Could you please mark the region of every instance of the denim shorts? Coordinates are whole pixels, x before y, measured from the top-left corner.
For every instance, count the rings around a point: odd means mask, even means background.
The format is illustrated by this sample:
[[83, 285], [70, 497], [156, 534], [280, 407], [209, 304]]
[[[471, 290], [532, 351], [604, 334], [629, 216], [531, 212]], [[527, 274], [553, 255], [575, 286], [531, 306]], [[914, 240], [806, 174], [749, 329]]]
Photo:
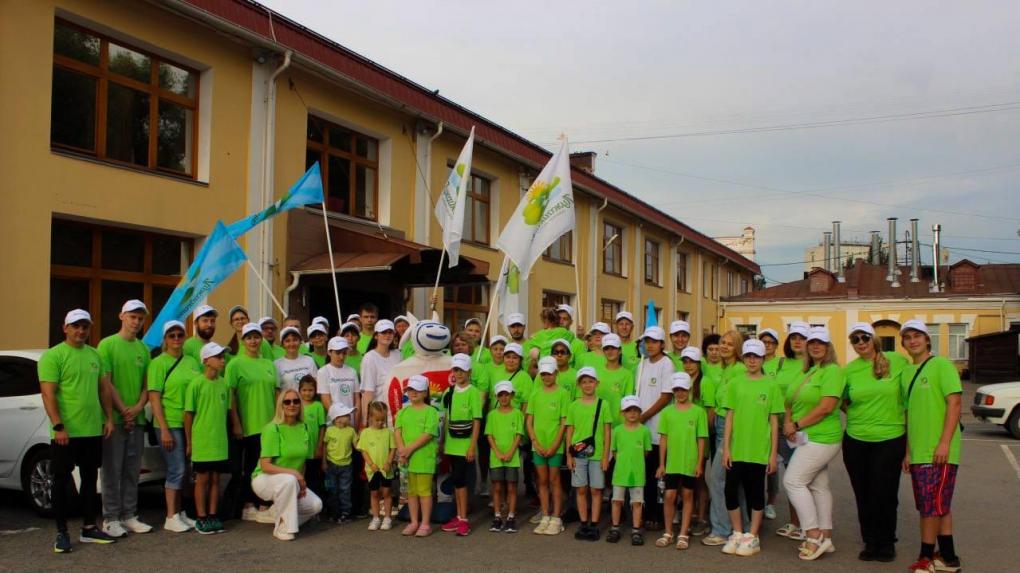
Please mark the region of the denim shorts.
[[494, 482], [517, 482], [519, 478], [520, 468], [516, 467], [499, 467], [490, 469], [490, 479]]
[[[187, 466], [186, 457], [186, 446], [185, 433], [182, 428], [171, 428], [170, 431], [176, 444], [170, 452], [160, 446], [160, 451], [164, 459], [166, 467], [165, 489], [174, 490], [178, 491], [183, 489]], [[161, 435], [162, 430], [157, 430], [157, 435]]]
[[571, 483], [572, 487], [589, 487], [593, 489], [603, 489], [605, 486], [605, 478], [604, 473], [601, 467], [601, 460], [583, 458], [574, 458], [575, 466], [571, 476]]

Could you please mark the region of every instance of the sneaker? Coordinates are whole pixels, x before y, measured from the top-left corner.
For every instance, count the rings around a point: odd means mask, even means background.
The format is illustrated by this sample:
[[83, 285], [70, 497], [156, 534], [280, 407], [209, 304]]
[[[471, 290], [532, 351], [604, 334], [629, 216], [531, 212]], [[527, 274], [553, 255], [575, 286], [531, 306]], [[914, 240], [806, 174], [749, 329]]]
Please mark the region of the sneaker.
[[919, 557], [917, 561], [911, 565], [908, 569], [909, 572], [915, 573], [919, 572], [924, 573], [934, 573], [935, 569], [933, 563], [927, 557]]
[[589, 526], [582, 523], [575, 532], [574, 537], [577, 540], [584, 540], [588, 538], [589, 534]]
[[772, 520], [776, 519], [777, 517], [775, 506], [771, 504], [769, 504], [764, 508], [764, 512], [763, 512], [765, 519]]
[[516, 518], [511, 516], [507, 518], [503, 525], [503, 531], [506, 533], [516, 533], [518, 530], [516, 524]]
[[82, 543], [107, 544], [115, 543], [116, 539], [106, 533], [99, 528], [95, 527], [87, 528], [83, 528], [80, 533], [79, 541]]
[[125, 537], [127, 533], [121, 522], [114, 520], [107, 521], [104, 521], [102, 529], [103, 533], [112, 538], [117, 539]]
[[291, 533], [281, 532], [274, 531], [273, 536], [279, 540], [284, 541], [292, 541], [295, 537], [295, 535]]
[[369, 523], [367, 529], [370, 531], [376, 531], [380, 529], [382, 521], [380, 517], [373, 517]]
[[941, 556], [940, 553], [936, 552], [931, 562], [935, 571], [954, 573], [958, 571], [962, 568], [960, 560], [958, 557], [952, 559], [948, 559]]
[[598, 541], [601, 537], [601, 531], [598, 526], [593, 524], [589, 527], [588, 536], [586, 539], [588, 541]]
[[211, 527], [215, 533], [222, 533], [226, 532], [224, 525], [218, 517], [210, 517], [208, 521], [211, 521]]
[[471, 531], [470, 523], [466, 519], [462, 519], [459, 523], [457, 528], [455, 532], [457, 536], [468, 536]]
[[195, 526], [196, 522], [188, 517], [184, 511], [180, 511], [176, 517], [184, 524], [193, 529]]
[[693, 525], [690, 531], [690, 535], [699, 537], [709, 533], [710, 529], [710, 525], [706, 522], [700, 521]]
[[153, 527], [141, 521], [135, 516], [121, 522], [124, 528], [131, 533], [140, 534], [150, 533], [153, 529]]
[[392, 529], [392, 518], [388, 517], [383, 517], [380, 527], [380, 530], [387, 531]]
[[454, 516], [447, 522], [441, 526], [441, 530], [445, 532], [457, 532], [462, 520], [457, 516]]
[[544, 535], [550, 524], [551, 518], [548, 516], [543, 516], [540, 520], [539, 524], [533, 531], [535, 534]]
[[54, 553], [68, 553], [72, 552], [72, 547], [70, 538], [67, 532], [58, 532], [54, 544], [53, 549]]
[[751, 556], [760, 552], [760, 541], [758, 537], [748, 533], [744, 535], [736, 549], [736, 555], [743, 556]]
[[536, 525], [540, 523], [545, 516], [539, 511], [532, 515], [528, 522], [529, 524]]
[[725, 554], [732, 555], [736, 554], [737, 548], [743, 537], [743, 532], [733, 531], [723, 546], [721, 551]]
[[564, 527], [562, 519], [558, 517], [551, 517], [545, 531], [545, 535], [557, 535], [563, 532], [565, 528]]
[[267, 524], [276, 524], [276, 517], [275, 513], [271, 507], [268, 508], [262, 509], [256, 511], [254, 520], [258, 523]]
[[631, 539], [631, 546], [644, 546], [644, 539], [643, 534], [641, 530], [632, 530]]
[[254, 506], [250, 505], [245, 505], [242, 511], [241, 518], [244, 521], [256, 521], [256, 517], [259, 511]]
[[503, 523], [502, 519], [498, 516], [493, 518], [490, 524], [489, 531], [492, 532], [501, 532], [503, 529]]
[[726, 544], [727, 539], [721, 536], [712, 534], [705, 537], [701, 540], [701, 543], [706, 546], [720, 546]]
[[621, 537], [621, 533], [619, 527], [615, 526], [608, 531], [606, 539], [606, 542], [615, 543], [619, 542]]
[[343, 513], [334, 521], [338, 524], [346, 524], [352, 522], [351, 514]]
[[886, 563], [895, 561], [896, 557], [896, 552], [894, 544], [887, 544], [879, 547], [874, 554], [874, 560], [878, 562], [886, 562]]
[[195, 530], [200, 534], [204, 535], [208, 535], [215, 534], [216, 532], [212, 519], [207, 517], [208, 518], [200, 518], [197, 520]]
[[179, 514], [165, 519], [163, 529], [170, 532], [177, 533], [182, 533], [192, 530], [189, 526], [179, 519]]

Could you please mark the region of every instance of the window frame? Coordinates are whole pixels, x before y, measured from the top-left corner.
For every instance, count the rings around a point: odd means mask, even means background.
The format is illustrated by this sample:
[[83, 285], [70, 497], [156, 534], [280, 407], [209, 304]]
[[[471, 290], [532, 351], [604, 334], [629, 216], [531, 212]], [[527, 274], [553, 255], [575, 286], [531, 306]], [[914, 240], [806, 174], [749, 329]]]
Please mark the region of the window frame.
[[689, 255], [687, 252], [677, 249], [677, 269], [676, 290], [679, 292], [690, 293], [690, 283], [688, 275], [689, 260]]
[[[75, 73], [88, 76], [96, 80], [95, 140], [92, 150], [53, 141], [50, 136], [50, 149], [85, 156], [101, 161], [141, 171], [157, 173], [186, 180], [196, 181], [198, 177], [200, 96], [201, 92], [201, 74], [198, 70], [116, 38], [95, 31], [59, 17], [54, 20], [54, 34], [58, 25], [74, 29], [98, 38], [100, 42], [99, 64], [95, 66], [58, 53], [53, 49], [52, 69], [60, 68]], [[106, 125], [109, 85], [111, 81], [117, 85], [146, 93], [149, 97], [149, 114], [148, 155], [146, 166], [106, 156], [107, 129]], [[158, 166], [159, 104], [161, 100], [173, 103], [189, 109], [192, 113], [192, 121], [190, 174]], [[149, 84], [108, 71], [110, 42], [146, 56], [150, 59], [151, 65]], [[165, 63], [192, 73], [195, 80], [194, 98], [190, 98], [162, 89], [159, 84], [159, 63]], [[51, 76], [51, 96], [53, 87], [53, 80]], [[52, 110], [49, 118], [53, 122]]]
[[[491, 245], [492, 226], [491, 224], [493, 179], [478, 174], [472, 171], [469, 179], [465, 201], [464, 234], [462, 238], [463, 242], [487, 246]], [[482, 240], [474, 236], [474, 203], [481, 203], [485, 205], [484, 214], [486, 236]], [[484, 182], [486, 186], [487, 196], [483, 196], [480, 192], [475, 191], [475, 179]]]
[[[317, 152], [325, 198], [328, 212], [365, 221], [379, 222], [379, 189], [381, 144], [379, 139], [315, 115], [307, 114], [305, 146], [306, 160], [309, 151]], [[335, 211], [329, 208], [329, 160], [331, 156], [347, 160], [350, 165], [348, 176], [348, 201], [349, 212]], [[375, 170], [372, 212], [374, 216], [370, 218], [356, 214], [357, 172], [358, 165]], [[329, 135], [332, 129], [349, 133], [351, 138], [351, 150], [347, 151], [330, 146]], [[376, 159], [372, 160], [356, 154], [356, 138], [363, 138], [375, 143]], [[308, 137], [308, 123], [318, 122], [323, 141], [319, 142]]]
[[[662, 275], [661, 268], [661, 243], [649, 237], [645, 237], [644, 242], [644, 280], [646, 284], [656, 286], [661, 286], [661, 279]], [[652, 272], [650, 276], [649, 271]]]
[[[573, 229], [557, 238], [543, 253], [543, 259], [553, 262], [567, 264], [573, 264]], [[562, 258], [553, 254], [553, 246], [557, 246], [560, 251], [566, 253], [566, 258]]]
[[[624, 301], [614, 300], [616, 299], [600, 298], [600, 313], [601, 321], [612, 326], [615, 324], [616, 314], [622, 310], [624, 306]], [[609, 309], [609, 313], [607, 314], [607, 308]]]
[[[443, 288], [443, 318], [455, 334], [463, 329], [464, 323], [470, 318], [478, 318], [485, 324], [485, 315], [488, 311], [489, 286], [484, 284], [467, 284], [469, 285], [448, 286]], [[458, 300], [462, 289], [477, 289], [478, 300], [463, 301]]]
[[[949, 323], [948, 334], [949, 354], [948, 358], [951, 360], [969, 360], [969, 346], [966, 342], [969, 324], [965, 323]], [[958, 332], [954, 332], [954, 327], [963, 329], [962, 333]]]
[[541, 296], [542, 308], [551, 308], [555, 309], [558, 305], [562, 304], [573, 305], [574, 294], [561, 291], [546, 289], [541, 290]]
[[[623, 244], [624, 238], [623, 233], [624, 229], [623, 226], [604, 219], [602, 223], [602, 273], [617, 277], [625, 277], [623, 272], [624, 266], [623, 255], [624, 251]], [[614, 254], [614, 259], [616, 262], [616, 268], [610, 270], [607, 264], [610, 251]], [[619, 237], [611, 244], [607, 245], [608, 241], [614, 236]], [[615, 232], [611, 235], [606, 232], [611, 228]]]
[[942, 337], [940, 328], [942, 323], [925, 323], [929, 331], [929, 338], [931, 342], [931, 352], [933, 356], [941, 356], [940, 351]]

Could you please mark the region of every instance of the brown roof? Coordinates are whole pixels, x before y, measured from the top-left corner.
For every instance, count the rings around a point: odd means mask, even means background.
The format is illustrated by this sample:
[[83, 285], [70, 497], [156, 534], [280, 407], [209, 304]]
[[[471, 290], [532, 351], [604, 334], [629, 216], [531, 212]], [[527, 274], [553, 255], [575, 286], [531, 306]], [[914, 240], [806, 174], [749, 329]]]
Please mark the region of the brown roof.
[[[545, 165], [551, 156], [549, 152], [515, 133], [362, 56], [255, 2], [248, 0], [183, 0], [188, 4], [230, 27], [237, 27], [281, 48], [290, 49], [408, 108], [433, 121], [443, 121], [444, 125], [466, 134], [476, 126], [476, 141], [535, 167]], [[643, 219], [681, 236], [687, 240], [756, 274], [762, 272], [757, 264], [645, 202], [602, 179], [577, 168], [572, 168], [573, 182], [606, 198], [612, 203]]]
[[813, 269], [805, 279], [785, 283], [742, 295], [723, 299], [729, 302], [746, 302], [780, 300], [856, 299], [908, 299], [1005, 295], [1020, 295], [1020, 264], [994, 264], [978, 265], [968, 260], [961, 261], [940, 270], [944, 287], [941, 292], [931, 292], [930, 287], [933, 275], [932, 266], [920, 267], [920, 282], [910, 282], [910, 266], [898, 267], [900, 287], [893, 288], [886, 280], [887, 269], [886, 265], [872, 265], [858, 259], [853, 267], [846, 271], [844, 282], [838, 282], [833, 274], [819, 268]]

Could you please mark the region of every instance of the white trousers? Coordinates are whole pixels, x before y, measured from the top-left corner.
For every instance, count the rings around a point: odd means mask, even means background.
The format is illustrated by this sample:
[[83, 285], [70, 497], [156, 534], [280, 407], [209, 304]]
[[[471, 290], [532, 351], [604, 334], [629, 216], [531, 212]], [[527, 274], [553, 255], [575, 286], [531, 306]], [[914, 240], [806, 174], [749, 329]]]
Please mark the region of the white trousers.
[[805, 532], [812, 529], [833, 529], [832, 515], [833, 499], [829, 482], [828, 464], [839, 454], [841, 448], [840, 444], [821, 444], [811, 442], [797, 447], [786, 470], [783, 481], [789, 501], [796, 510], [802, 528]]
[[273, 502], [271, 509], [275, 518], [275, 528], [274, 533], [285, 533], [296, 534], [300, 526], [319, 513], [322, 509], [322, 500], [310, 489], [306, 489], [305, 497], [299, 497], [300, 487], [298, 480], [291, 474], [269, 474], [261, 473], [252, 480], [252, 489], [259, 498]]

